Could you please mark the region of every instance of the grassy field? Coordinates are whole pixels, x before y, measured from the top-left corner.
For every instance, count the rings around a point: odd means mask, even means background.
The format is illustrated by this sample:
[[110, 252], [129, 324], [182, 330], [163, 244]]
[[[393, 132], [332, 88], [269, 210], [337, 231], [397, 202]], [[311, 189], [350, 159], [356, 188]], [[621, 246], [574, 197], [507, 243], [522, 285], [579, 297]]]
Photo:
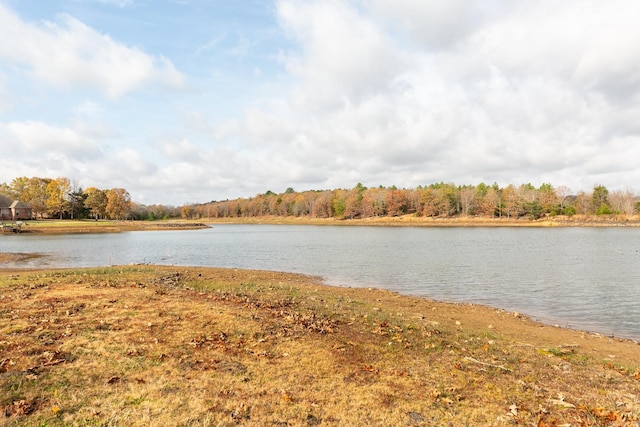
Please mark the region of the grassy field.
[[516, 313], [472, 305], [438, 303], [381, 290], [327, 287], [311, 277], [273, 272], [144, 266], [56, 271], [0, 271], [0, 425], [17, 426], [97, 425], [272, 426], [449, 426], [531, 425], [536, 426], [637, 426], [640, 413], [640, 348], [637, 343], [538, 324]]

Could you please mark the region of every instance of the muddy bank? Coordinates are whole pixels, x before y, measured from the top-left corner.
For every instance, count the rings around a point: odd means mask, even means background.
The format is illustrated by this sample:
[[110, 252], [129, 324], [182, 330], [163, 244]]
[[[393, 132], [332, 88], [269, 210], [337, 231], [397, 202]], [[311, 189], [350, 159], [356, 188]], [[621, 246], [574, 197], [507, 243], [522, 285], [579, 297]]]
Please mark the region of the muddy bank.
[[23, 262], [43, 257], [43, 254], [33, 253], [14, 253], [0, 252], [0, 269], [4, 263], [15, 262]]

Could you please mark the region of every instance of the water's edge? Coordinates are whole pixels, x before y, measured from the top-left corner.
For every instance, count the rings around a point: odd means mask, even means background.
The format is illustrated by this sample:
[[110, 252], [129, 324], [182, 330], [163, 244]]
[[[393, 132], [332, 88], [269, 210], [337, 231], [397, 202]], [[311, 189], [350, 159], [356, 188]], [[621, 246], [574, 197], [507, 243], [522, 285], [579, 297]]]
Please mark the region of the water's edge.
[[6, 267], [42, 268], [93, 267], [120, 264], [152, 264], [255, 269], [292, 272], [324, 277], [328, 285], [383, 288], [406, 294], [442, 301], [475, 303], [525, 314], [536, 320], [569, 328], [597, 332], [604, 335], [640, 339], [640, 270], [639, 263], [640, 229], [584, 229], [462, 228], [364, 227], [280, 225], [217, 225], [207, 230], [149, 231], [109, 234], [8, 236], [0, 240], [0, 252], [42, 253], [46, 256], [15, 263], [4, 263]]

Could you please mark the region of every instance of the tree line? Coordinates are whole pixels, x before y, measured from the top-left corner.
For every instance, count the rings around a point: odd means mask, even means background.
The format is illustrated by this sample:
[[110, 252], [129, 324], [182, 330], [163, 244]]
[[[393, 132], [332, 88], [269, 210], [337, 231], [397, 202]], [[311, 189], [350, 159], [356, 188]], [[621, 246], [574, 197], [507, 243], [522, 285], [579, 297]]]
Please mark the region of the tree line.
[[421, 217], [446, 218], [465, 216], [496, 218], [528, 218], [533, 220], [548, 216], [567, 215], [632, 215], [640, 213], [640, 197], [629, 190], [616, 190], [611, 192], [603, 185], [596, 185], [591, 192], [581, 191], [574, 195], [566, 186], [555, 187], [548, 183], [536, 187], [529, 183], [516, 186], [511, 184], [501, 188], [498, 184], [459, 185], [441, 182], [412, 189], [380, 186], [368, 188], [360, 183], [350, 189], [316, 190], [297, 192], [290, 188], [279, 194], [269, 191], [254, 197], [186, 205], [178, 207], [155, 204], [148, 206], [133, 202], [128, 191], [122, 188], [102, 189], [91, 187], [84, 189], [67, 178], [18, 177], [7, 183], [0, 184], [0, 193], [14, 200], [19, 200], [31, 205], [33, 218], [105, 219], [130, 220], [230, 218], [269, 216], [350, 219], [399, 216], [409, 214]]
[[622, 214], [630, 216], [640, 212], [640, 197], [628, 190], [619, 190], [611, 192], [603, 185], [596, 185], [591, 192], [580, 192], [574, 195], [566, 186], [554, 187], [548, 182], [536, 187], [529, 183], [518, 186], [510, 185], [501, 188], [498, 184], [458, 185], [442, 182], [411, 189], [381, 186], [369, 188], [359, 183], [353, 189], [343, 189], [297, 192], [290, 188], [279, 194], [269, 191], [251, 198], [243, 198], [184, 206], [180, 209], [182, 217], [193, 219], [199, 218], [252, 217], [269, 215], [278, 216], [348, 219], [383, 217], [392, 217], [410, 214], [422, 217], [447, 218], [461, 216], [472, 216], [492, 218], [527, 218], [534, 220], [546, 216], [568, 215], [601, 215]]
[[116, 220], [137, 219], [173, 218], [181, 216], [178, 208], [159, 205], [146, 206], [137, 204], [131, 200], [130, 194], [125, 188], [100, 189], [93, 187], [84, 189], [78, 185], [76, 181], [72, 181], [65, 177], [52, 178], [28, 177], [18, 177], [7, 183], [0, 184], [0, 193], [14, 200], [19, 200], [31, 206], [33, 218], [84, 219], [91, 218], [96, 219], [112, 219]]

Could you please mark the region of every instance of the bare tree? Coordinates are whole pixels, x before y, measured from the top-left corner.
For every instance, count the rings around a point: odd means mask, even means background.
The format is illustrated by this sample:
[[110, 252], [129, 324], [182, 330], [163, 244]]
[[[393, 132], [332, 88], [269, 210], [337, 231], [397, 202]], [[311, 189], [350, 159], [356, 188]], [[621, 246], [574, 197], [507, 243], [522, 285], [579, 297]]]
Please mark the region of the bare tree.
[[571, 191], [569, 187], [563, 185], [556, 188], [556, 194], [558, 198], [559, 207], [561, 213], [564, 213], [568, 197], [571, 195]]
[[630, 217], [634, 214], [635, 194], [627, 189], [625, 190], [617, 190], [613, 192], [609, 195], [609, 201], [611, 205], [612, 209], [615, 213], [623, 213]]

